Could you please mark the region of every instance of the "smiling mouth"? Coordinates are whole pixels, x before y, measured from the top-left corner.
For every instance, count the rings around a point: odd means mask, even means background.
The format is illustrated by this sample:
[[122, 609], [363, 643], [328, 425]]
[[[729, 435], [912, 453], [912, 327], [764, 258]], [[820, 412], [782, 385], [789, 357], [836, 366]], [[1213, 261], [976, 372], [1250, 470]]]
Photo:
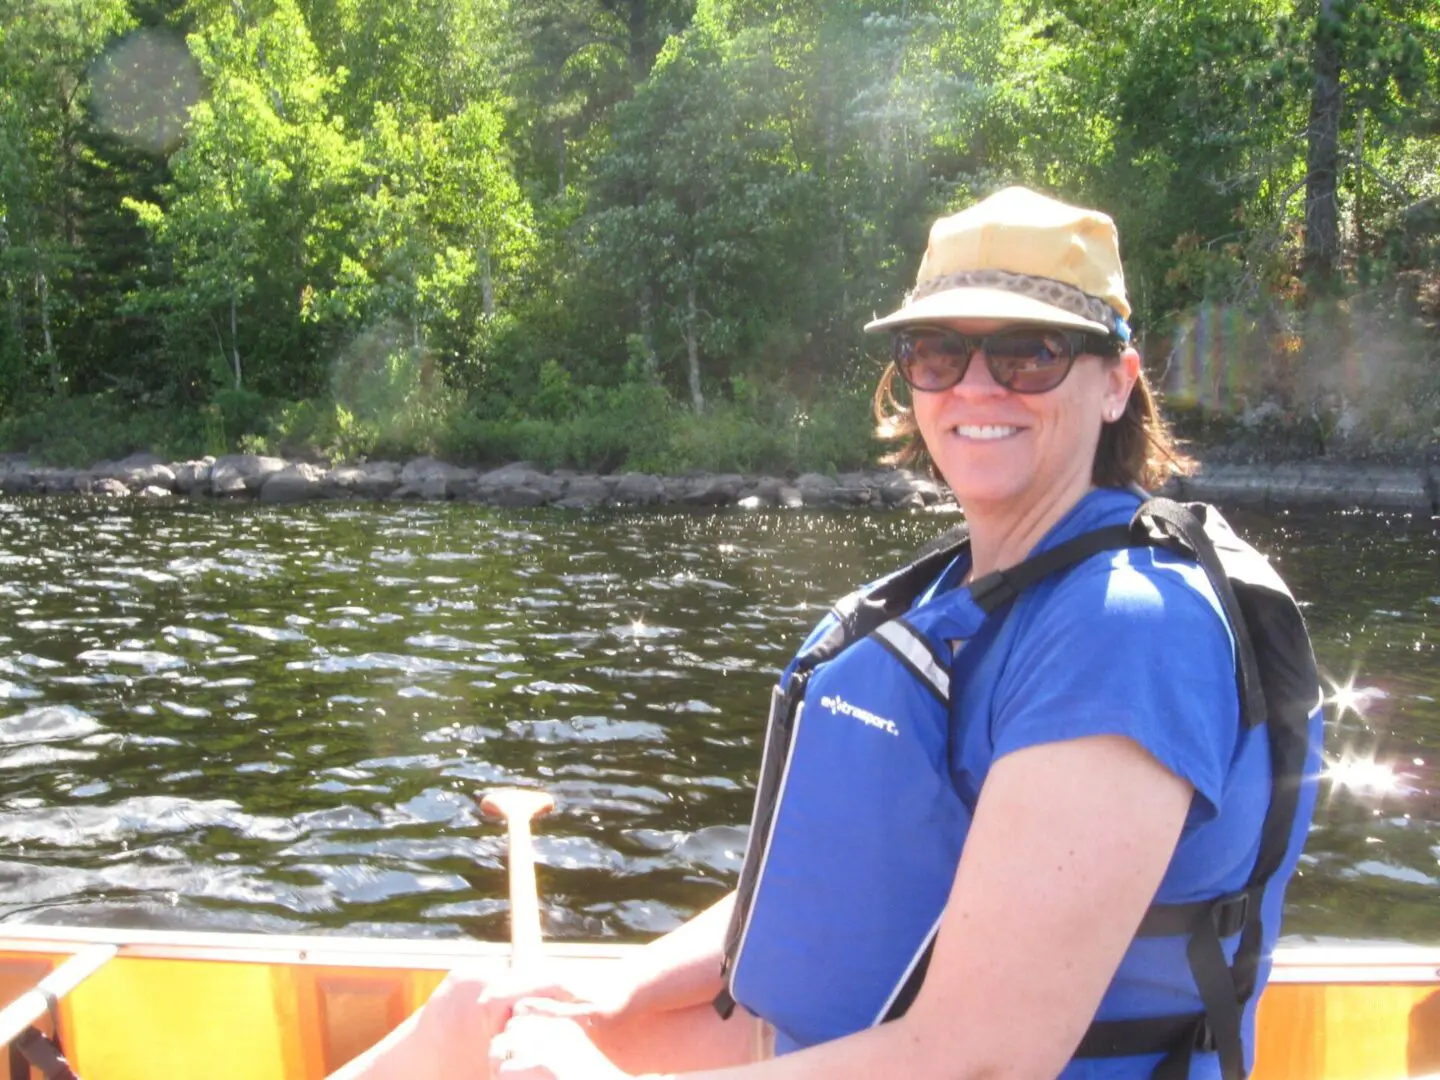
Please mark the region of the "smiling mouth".
[[958, 425], [951, 430], [962, 438], [980, 441], [990, 441], [1002, 439], [1018, 434], [1021, 429], [1015, 426], [1003, 425]]

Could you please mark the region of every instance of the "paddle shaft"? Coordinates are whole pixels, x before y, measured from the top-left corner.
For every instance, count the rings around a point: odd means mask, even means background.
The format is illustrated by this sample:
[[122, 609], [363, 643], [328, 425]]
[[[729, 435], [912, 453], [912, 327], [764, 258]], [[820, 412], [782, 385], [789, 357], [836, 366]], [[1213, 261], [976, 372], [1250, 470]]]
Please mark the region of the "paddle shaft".
[[542, 945], [534, 853], [530, 825], [533, 818], [548, 812], [554, 805], [553, 797], [544, 792], [524, 789], [504, 789], [484, 793], [480, 803], [482, 812], [506, 820], [508, 835], [508, 865], [511, 935], [511, 966], [517, 968], [529, 964], [539, 956]]
[[515, 969], [528, 964], [539, 955], [542, 940], [532, 838], [529, 818], [516, 815], [507, 819], [509, 852], [508, 861], [511, 937], [511, 965]]

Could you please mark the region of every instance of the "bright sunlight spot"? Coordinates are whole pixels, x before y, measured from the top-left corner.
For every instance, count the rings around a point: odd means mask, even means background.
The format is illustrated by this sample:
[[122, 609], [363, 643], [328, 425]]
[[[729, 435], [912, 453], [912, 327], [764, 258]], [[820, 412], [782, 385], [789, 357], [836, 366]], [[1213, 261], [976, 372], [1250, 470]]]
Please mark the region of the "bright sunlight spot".
[[1354, 675], [1339, 685], [1332, 684], [1330, 696], [1326, 700], [1326, 704], [1333, 708], [1337, 719], [1341, 719], [1348, 711], [1363, 719], [1366, 712], [1374, 702], [1385, 699], [1388, 695], [1382, 690], [1376, 687], [1358, 687], [1354, 685]]
[[1346, 788], [1357, 793], [1372, 794], [1389, 794], [1399, 790], [1399, 779], [1391, 767], [1377, 761], [1373, 757], [1352, 755], [1347, 752], [1339, 760], [1330, 762], [1324, 774], [1338, 788]]

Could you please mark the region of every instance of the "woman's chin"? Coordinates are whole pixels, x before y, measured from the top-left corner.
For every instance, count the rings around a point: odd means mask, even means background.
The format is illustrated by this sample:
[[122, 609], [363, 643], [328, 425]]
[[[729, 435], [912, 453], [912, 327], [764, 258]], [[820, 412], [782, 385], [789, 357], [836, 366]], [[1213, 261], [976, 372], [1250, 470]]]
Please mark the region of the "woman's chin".
[[953, 480], [946, 478], [957, 503], [968, 515], [988, 509], [1011, 504], [1023, 493], [1024, 485], [1014, 476], [998, 470], [991, 470], [983, 473], [968, 473]]

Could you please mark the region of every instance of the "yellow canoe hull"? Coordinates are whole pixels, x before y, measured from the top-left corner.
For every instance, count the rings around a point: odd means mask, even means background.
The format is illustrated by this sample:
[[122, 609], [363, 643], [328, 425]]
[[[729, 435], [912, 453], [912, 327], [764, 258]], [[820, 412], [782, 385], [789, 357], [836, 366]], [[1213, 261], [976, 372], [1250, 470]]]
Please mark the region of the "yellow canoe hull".
[[[482, 943], [258, 935], [117, 931], [16, 926], [0, 934], [0, 1007], [14, 1001], [76, 953], [102, 944], [117, 947], [116, 954], [60, 1001], [59, 1015], [65, 1049], [82, 1080], [150, 1080], [158, 1076], [202, 1076], [215, 1080], [320, 1080], [379, 1039], [424, 1001], [451, 967], [464, 963], [501, 968], [508, 961], [506, 946]], [[1440, 950], [1397, 946], [1292, 946], [1279, 949], [1274, 975], [1260, 1006], [1256, 1077], [1266, 1080], [1392, 1080], [1440, 1076]], [[546, 951], [558, 959], [591, 965], [614, 963], [634, 947], [556, 943]]]

